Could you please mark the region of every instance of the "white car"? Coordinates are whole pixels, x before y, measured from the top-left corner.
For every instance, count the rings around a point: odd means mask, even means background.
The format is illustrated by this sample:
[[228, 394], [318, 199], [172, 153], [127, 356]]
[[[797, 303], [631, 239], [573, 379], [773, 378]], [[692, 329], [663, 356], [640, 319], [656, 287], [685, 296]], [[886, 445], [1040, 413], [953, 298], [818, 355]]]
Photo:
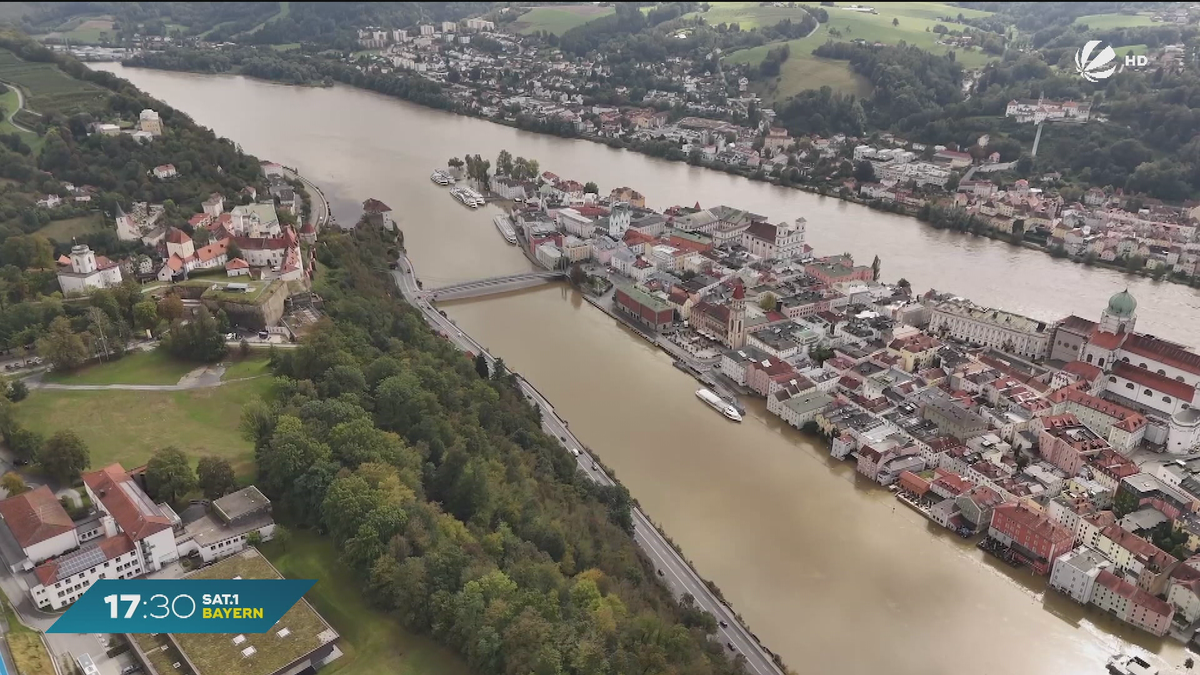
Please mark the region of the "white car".
[[570, 451], [571, 452], [573, 456], [578, 457], [580, 456], [580, 452], [579, 450], [575, 448], [571, 448]]

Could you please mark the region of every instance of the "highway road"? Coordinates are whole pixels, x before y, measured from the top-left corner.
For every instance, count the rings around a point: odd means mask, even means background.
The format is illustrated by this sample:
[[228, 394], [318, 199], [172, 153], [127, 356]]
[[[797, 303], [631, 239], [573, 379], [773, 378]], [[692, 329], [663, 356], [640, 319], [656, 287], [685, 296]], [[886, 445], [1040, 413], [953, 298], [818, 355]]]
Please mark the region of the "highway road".
[[[661, 573], [660, 577], [678, 598], [687, 593], [693, 597], [697, 605], [712, 614], [719, 622], [717, 638], [727, 649], [731, 657], [737, 652], [745, 656], [747, 672], [763, 675], [785, 675], [766, 650], [737, 618], [732, 610], [719, 600], [687, 562], [666, 540], [642, 510], [636, 507], [632, 511], [634, 526], [634, 539]], [[485, 355], [490, 367], [495, 363], [492, 355], [422, 298], [413, 266], [403, 253], [398, 260], [398, 269], [392, 271], [393, 277], [407, 301], [422, 312], [427, 322], [444, 334], [461, 350]], [[569, 429], [566, 422], [559, 417], [548, 400], [521, 376], [517, 375], [519, 386], [527, 398], [541, 409], [544, 430], [558, 438], [569, 449], [579, 449], [578, 463], [582, 471], [592, 480], [602, 485], [612, 485], [616, 482], [606, 474]]]

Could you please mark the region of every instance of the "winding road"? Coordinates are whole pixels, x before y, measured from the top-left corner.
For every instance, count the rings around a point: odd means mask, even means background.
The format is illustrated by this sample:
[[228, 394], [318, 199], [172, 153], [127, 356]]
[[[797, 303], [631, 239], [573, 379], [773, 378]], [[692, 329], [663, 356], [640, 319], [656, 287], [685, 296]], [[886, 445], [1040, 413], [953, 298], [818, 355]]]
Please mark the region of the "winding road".
[[11, 83], [0, 81], [0, 83], [15, 91], [18, 99], [18, 105], [17, 110], [11, 111], [8, 115], [7, 121], [19, 130], [29, 133], [37, 133], [21, 125], [15, 121], [15, 117], [16, 113], [23, 109], [27, 110], [31, 113], [40, 117], [42, 115], [30, 109], [25, 108], [25, 101], [23, 91], [16, 85]]
[[[631, 508], [634, 525], [634, 539], [661, 573], [660, 577], [678, 598], [687, 593], [694, 597], [696, 606], [712, 614], [720, 624], [716, 636], [733, 654], [740, 653], [746, 658], [746, 671], [761, 675], [785, 675], [758, 640], [741, 622], [731, 608], [721, 601], [682, 555], [673, 548], [640, 507]], [[422, 298], [412, 262], [402, 253], [398, 259], [398, 269], [392, 271], [393, 278], [406, 300], [420, 310], [428, 323], [447, 336], [454, 345], [461, 350], [484, 355], [490, 367], [494, 367], [495, 360], [488, 351]], [[529, 401], [541, 409], [544, 430], [558, 438], [566, 448], [578, 450], [577, 460], [580, 468], [592, 481], [607, 486], [615, 484], [557, 414], [548, 400], [520, 375], [515, 373], [520, 388]]]

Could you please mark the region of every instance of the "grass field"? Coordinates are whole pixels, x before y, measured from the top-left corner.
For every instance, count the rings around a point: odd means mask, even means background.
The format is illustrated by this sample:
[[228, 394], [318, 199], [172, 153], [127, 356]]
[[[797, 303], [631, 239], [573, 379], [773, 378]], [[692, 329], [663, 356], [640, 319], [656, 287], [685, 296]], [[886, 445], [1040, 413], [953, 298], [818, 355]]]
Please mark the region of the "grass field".
[[20, 623], [8, 603], [3, 600], [4, 612], [9, 629], [5, 637], [17, 669], [21, 675], [55, 675], [56, 671], [52, 663], [39, 634]]
[[[774, 103], [808, 89], [817, 89], [826, 85], [837, 91], [864, 97], [871, 93], [872, 87], [868, 80], [851, 69], [848, 62], [816, 57], [811, 55], [811, 46], [807, 40], [789, 41], [790, 57], [781, 66], [780, 75], [767, 82], [754, 82], [751, 87], [768, 103]], [[774, 43], [752, 49], [739, 51], [730, 56], [726, 61], [737, 64], [747, 63], [760, 64], [767, 52], [780, 43]]]
[[[827, 85], [842, 92], [864, 94], [870, 91], [868, 81], [852, 73], [847, 63], [844, 67], [812, 56], [812, 50], [830, 40], [848, 41], [858, 39], [895, 45], [902, 41], [939, 54], [951, 51], [950, 47], [937, 44], [938, 35], [931, 31], [941, 16], [982, 17], [991, 13], [932, 2], [898, 2], [873, 5], [879, 14], [855, 12], [842, 8], [855, 3], [843, 3], [825, 7], [830, 19], [806, 38], [789, 41], [790, 55], [778, 79], [762, 87], [758, 93], [770, 101], [781, 100], [807, 89]], [[709, 12], [689, 14], [688, 17], [701, 16], [711, 25], [737, 22], [742, 29], [774, 24], [784, 19], [802, 20], [805, 13], [802, 8], [762, 7], [756, 2], [713, 3]], [[756, 48], [735, 52], [726, 57], [727, 62], [756, 65], [762, 61], [768, 50], [783, 43], [773, 43]], [[996, 58], [978, 50], [956, 49], [956, 60], [967, 68], [977, 68]], [[837, 38], [828, 34], [831, 28], [841, 33]], [[893, 20], [900, 22], [896, 27], [891, 24]]]
[[222, 379], [228, 381], [252, 377], [271, 376], [266, 349], [253, 349], [250, 356], [244, 359], [236, 358], [228, 364]]
[[110, 15], [90, 18], [77, 18], [63, 24], [48, 34], [35, 36], [39, 39], [45, 39], [52, 38], [76, 44], [100, 44], [102, 37], [113, 38], [113, 21]]
[[286, 1], [278, 2], [280, 7], [277, 13], [268, 18], [250, 30], [241, 35], [253, 35], [263, 28], [266, 24], [277, 19], [281, 19], [287, 17], [290, 13], [290, 2]]
[[44, 377], [44, 381], [63, 384], [94, 385], [125, 384], [168, 385], [176, 384], [180, 378], [198, 367], [197, 364], [178, 361], [165, 352], [160, 350], [135, 352], [115, 361], [92, 365], [70, 373], [49, 373]]
[[26, 106], [37, 112], [59, 111], [66, 113], [89, 109], [108, 97], [108, 92], [90, 83], [73, 79], [51, 64], [26, 62], [8, 50], [0, 49], [0, 81], [20, 86], [26, 95]]
[[602, 7], [590, 5], [561, 5], [553, 7], [537, 7], [520, 16], [510, 27], [523, 35], [541, 31], [547, 31], [556, 35], [560, 35], [571, 29], [615, 12], [612, 7]]
[[39, 229], [37, 233], [60, 243], [69, 241], [74, 237], [100, 231], [104, 228], [103, 216], [98, 211], [84, 215], [53, 221]]
[[272, 50], [279, 51], [292, 51], [300, 48], [301, 43], [287, 43], [283, 44], [279, 44], [270, 46]]
[[167, 392], [110, 390], [96, 391], [35, 390], [16, 407], [19, 419], [28, 428], [48, 436], [59, 430], [72, 428], [88, 444], [93, 469], [118, 461], [129, 469], [144, 464], [156, 450], [169, 445], [177, 446], [194, 459], [210, 454], [228, 459], [239, 475], [253, 473], [253, 446], [239, 434], [241, 407], [253, 398], [269, 396], [271, 378], [260, 378], [214, 388]]
[[338, 553], [331, 541], [308, 532], [296, 531], [284, 548], [273, 542], [263, 545], [262, 550], [281, 573], [290, 578], [318, 579], [317, 583], [305, 596], [343, 638], [339, 645], [345, 655], [322, 670], [322, 674], [369, 675], [384, 673], [399, 675], [467, 675], [471, 673], [460, 659], [428, 638], [410, 633], [391, 616], [372, 608], [364, 598], [361, 580], [338, 560]]
[[1123, 28], [1156, 25], [1149, 16], [1139, 14], [1135, 15], [1121, 14], [1098, 14], [1078, 17], [1073, 23], [1086, 26], [1093, 30], [1104, 30], [1116, 28]]
[[3, 117], [0, 121], [0, 133], [9, 134], [16, 133], [26, 138], [28, 143], [37, 138], [35, 134], [23, 131], [14, 126], [11, 121], [11, 117], [18, 109], [20, 102], [18, 93], [9, 86], [7, 91], [0, 96], [0, 107], [3, 107], [4, 112]]

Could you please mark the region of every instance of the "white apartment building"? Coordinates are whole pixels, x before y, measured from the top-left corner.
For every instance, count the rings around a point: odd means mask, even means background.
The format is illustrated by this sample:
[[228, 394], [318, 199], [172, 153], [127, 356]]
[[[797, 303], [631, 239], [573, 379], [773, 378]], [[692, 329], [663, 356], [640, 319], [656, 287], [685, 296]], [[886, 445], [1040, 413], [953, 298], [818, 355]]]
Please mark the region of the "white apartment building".
[[185, 555], [196, 555], [205, 563], [243, 550], [255, 532], [262, 541], [269, 540], [275, 531], [269, 501], [253, 486], [214, 501], [209, 512], [194, 517], [185, 525], [167, 504], [155, 504], [140, 486], [118, 463], [83, 475], [84, 486], [96, 512], [82, 522], [74, 522], [46, 486], [0, 502], [0, 550], [11, 570], [24, 574], [22, 580], [39, 609], [59, 610], [71, 604], [98, 580], [134, 578], [158, 570]]
[[558, 211], [556, 219], [558, 228], [569, 234], [582, 238], [590, 238], [595, 230], [595, 226], [592, 219], [571, 208], [566, 208]]
[[1112, 569], [1112, 563], [1098, 552], [1086, 546], [1082, 546], [1059, 556], [1055, 561], [1050, 576], [1050, 586], [1066, 594], [1080, 604], [1087, 604], [1092, 600], [1096, 579], [1102, 569]]

